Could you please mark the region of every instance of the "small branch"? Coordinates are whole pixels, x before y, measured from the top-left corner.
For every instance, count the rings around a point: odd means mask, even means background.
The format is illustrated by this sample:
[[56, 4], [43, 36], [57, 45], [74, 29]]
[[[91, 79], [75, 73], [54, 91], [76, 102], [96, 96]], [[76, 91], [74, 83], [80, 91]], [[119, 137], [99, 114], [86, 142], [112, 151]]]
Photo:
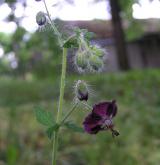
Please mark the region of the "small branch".
[[88, 109], [92, 109], [92, 107], [88, 104], [82, 101], [81, 103], [87, 107]]
[[49, 19], [51, 26], [56, 35], [57, 35], [60, 46], [63, 46], [63, 43], [62, 36], [59, 32], [55, 25], [54, 25], [50, 16], [48, 8], [45, 0], [43, 0], [44, 5]]
[[77, 102], [72, 108], [66, 115], [62, 120], [60, 124], [62, 125], [65, 121], [71, 114], [76, 108], [78, 104]]

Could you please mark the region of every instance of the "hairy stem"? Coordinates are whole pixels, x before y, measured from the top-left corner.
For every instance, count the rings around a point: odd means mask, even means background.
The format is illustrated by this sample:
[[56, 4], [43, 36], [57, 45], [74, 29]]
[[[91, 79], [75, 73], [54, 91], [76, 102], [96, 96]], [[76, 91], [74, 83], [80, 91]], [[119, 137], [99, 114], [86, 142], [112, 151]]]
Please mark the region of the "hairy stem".
[[[57, 115], [56, 122], [59, 123], [60, 123], [61, 118], [62, 114], [63, 103], [64, 93], [65, 84], [66, 70], [67, 54], [67, 49], [65, 48], [63, 48], [63, 52], [62, 65], [61, 81], [60, 86], [60, 92], [59, 103]], [[52, 165], [56, 165], [56, 157], [58, 146], [58, 136], [59, 130], [58, 130], [54, 133], [53, 146], [52, 162]]]
[[[54, 134], [53, 148], [53, 152], [52, 163], [53, 161], [52, 165], [56, 165], [56, 156], [57, 152], [58, 140], [58, 129]], [[77, 107], [78, 103], [76, 103], [72, 108], [66, 115], [62, 120], [60, 123], [61, 126], [65, 121], [71, 114], [75, 109]]]
[[43, 0], [44, 4], [47, 14], [49, 20], [52, 28], [55, 34], [57, 35], [60, 46], [63, 46], [63, 43], [62, 36], [52, 21], [52, 19], [51, 19], [49, 11], [45, 0]]
[[62, 113], [63, 100], [64, 94], [65, 82], [66, 74], [66, 70], [67, 56], [67, 49], [65, 48], [63, 48], [63, 52], [62, 65], [61, 81], [60, 84], [60, 92], [59, 103], [57, 116], [57, 120], [56, 120], [58, 124], [60, 122]]
[[85, 102], [80, 102], [84, 105], [89, 109], [92, 109], [92, 107], [88, 104]]
[[60, 124], [62, 125], [71, 114], [76, 108], [78, 104], [78, 101], [66, 115], [62, 120]]
[[52, 158], [52, 165], [56, 165], [57, 149], [58, 141], [58, 129], [57, 132], [56, 130], [54, 134], [53, 145]]
[[[63, 48], [63, 52], [62, 65], [61, 82], [60, 83], [60, 91], [59, 102], [57, 115], [56, 122], [59, 123], [60, 123], [61, 118], [62, 114], [63, 102], [64, 92], [65, 84], [66, 70], [67, 54], [67, 49], [65, 48]], [[57, 36], [58, 37], [58, 41], [61, 47], [63, 46], [63, 42], [62, 35], [61, 35], [56, 27], [52, 21], [51, 17], [50, 16], [49, 9], [48, 11], [47, 5], [45, 0], [43, 0], [43, 1], [47, 14], [49, 20], [52, 28], [54, 32]], [[59, 128], [56, 132], [55, 130], [53, 141], [53, 146], [52, 161], [52, 165], [56, 165], [56, 157], [58, 146], [58, 138]]]

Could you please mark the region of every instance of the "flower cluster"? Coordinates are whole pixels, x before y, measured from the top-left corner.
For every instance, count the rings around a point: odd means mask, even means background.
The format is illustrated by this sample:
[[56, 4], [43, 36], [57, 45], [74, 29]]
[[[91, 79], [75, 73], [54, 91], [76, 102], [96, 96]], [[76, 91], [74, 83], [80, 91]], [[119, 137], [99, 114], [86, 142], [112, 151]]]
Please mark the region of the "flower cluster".
[[83, 40], [80, 44], [80, 45], [77, 52], [76, 51], [75, 60], [75, 64], [77, 68], [80, 73], [87, 72], [99, 72], [103, 69], [104, 63], [104, 62], [103, 58], [106, 53], [105, 54], [105, 50], [96, 45], [89, 45], [84, 41]]

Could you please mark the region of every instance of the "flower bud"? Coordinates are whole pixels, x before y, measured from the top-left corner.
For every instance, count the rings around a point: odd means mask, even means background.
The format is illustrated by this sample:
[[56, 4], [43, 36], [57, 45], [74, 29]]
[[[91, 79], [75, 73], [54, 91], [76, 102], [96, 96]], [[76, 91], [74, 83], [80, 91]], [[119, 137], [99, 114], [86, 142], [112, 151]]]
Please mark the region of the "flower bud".
[[77, 66], [79, 70], [83, 71], [83, 70], [87, 69], [88, 65], [88, 61], [87, 52], [83, 51], [78, 51], [76, 55], [76, 59], [75, 60], [76, 66]]
[[87, 85], [84, 81], [80, 80], [79, 79], [76, 83], [75, 87], [75, 91], [76, 99], [78, 99], [80, 101], [87, 101], [88, 99], [89, 92], [88, 89]]
[[93, 71], [98, 71], [103, 68], [103, 60], [100, 58], [94, 55], [91, 55], [89, 58], [89, 63]]
[[101, 48], [97, 46], [94, 46], [90, 49], [92, 49], [94, 55], [101, 58], [105, 55], [105, 53], [104, 49]]
[[40, 11], [40, 12], [37, 13], [36, 17], [36, 21], [39, 26], [41, 26], [45, 25], [47, 21], [46, 14], [45, 13]]

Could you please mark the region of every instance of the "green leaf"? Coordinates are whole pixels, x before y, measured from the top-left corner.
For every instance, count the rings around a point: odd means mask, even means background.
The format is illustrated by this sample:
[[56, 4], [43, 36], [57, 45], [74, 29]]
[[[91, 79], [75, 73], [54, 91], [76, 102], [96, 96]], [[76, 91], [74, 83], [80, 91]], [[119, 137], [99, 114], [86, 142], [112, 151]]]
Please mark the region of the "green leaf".
[[59, 127], [59, 125], [57, 124], [52, 125], [54, 126], [49, 127], [46, 131], [46, 133], [49, 139], [51, 139], [53, 135], [54, 131], [57, 131]]
[[11, 144], [10, 144], [7, 149], [6, 156], [7, 160], [7, 164], [11, 165], [16, 164], [18, 156], [18, 149], [15, 145]]
[[84, 132], [83, 128], [82, 128], [71, 122], [67, 122], [63, 124], [65, 125], [63, 126], [65, 126], [69, 129], [75, 132], [83, 133]]
[[74, 35], [70, 37], [65, 41], [65, 42], [63, 46], [65, 48], [78, 48], [79, 44], [78, 43], [77, 37], [78, 36]]
[[44, 125], [49, 126], [53, 125], [54, 123], [53, 116], [51, 112], [48, 112], [40, 107], [36, 107], [35, 112], [36, 118], [38, 122]]

